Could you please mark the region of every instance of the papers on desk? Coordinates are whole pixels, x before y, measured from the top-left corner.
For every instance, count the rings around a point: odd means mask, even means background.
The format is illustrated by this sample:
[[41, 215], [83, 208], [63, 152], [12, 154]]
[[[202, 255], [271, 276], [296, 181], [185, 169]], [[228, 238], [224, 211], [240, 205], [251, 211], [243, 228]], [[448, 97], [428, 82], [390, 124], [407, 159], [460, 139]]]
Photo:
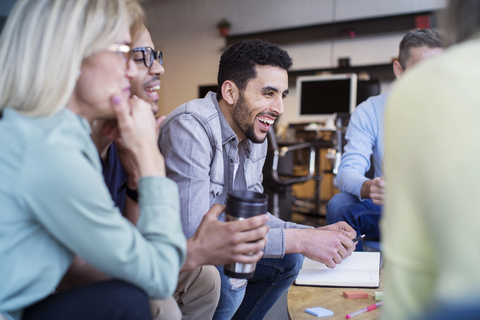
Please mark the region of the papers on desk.
[[303, 128], [306, 131], [335, 131], [336, 129], [337, 128], [333, 125], [320, 125], [316, 123], [311, 123]]
[[306, 258], [304, 260], [303, 266], [294, 282], [298, 285], [323, 286], [346, 287], [358, 287], [377, 288], [380, 284], [379, 268], [380, 268], [380, 252], [353, 252], [352, 255], [343, 260], [341, 264], [337, 265], [334, 269], [329, 269], [322, 263]]

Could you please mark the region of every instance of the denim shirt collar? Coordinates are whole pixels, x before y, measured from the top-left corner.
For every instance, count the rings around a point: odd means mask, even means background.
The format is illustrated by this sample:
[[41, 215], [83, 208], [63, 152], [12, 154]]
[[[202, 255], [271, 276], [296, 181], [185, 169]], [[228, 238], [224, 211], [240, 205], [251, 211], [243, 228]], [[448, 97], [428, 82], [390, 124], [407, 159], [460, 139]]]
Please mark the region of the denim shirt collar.
[[[234, 140], [235, 147], [239, 148], [238, 147], [239, 143], [236, 134], [230, 126], [223, 114], [223, 113], [220, 107], [217, 99], [217, 95], [212, 93], [211, 97], [214, 104], [217, 110], [220, 122], [222, 138], [222, 145], [226, 144], [233, 140]], [[246, 157], [249, 158], [252, 151], [253, 142], [246, 138], [245, 137], [244, 145], [244, 149]]]

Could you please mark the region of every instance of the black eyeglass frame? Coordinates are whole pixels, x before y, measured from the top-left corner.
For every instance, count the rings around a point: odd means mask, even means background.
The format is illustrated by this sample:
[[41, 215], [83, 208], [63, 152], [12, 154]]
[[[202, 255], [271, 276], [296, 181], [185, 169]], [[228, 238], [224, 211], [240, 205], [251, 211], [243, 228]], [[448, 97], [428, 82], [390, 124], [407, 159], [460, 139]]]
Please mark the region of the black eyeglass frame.
[[[161, 50], [156, 50], [152, 48], [147, 46], [148, 47], [139, 47], [132, 49], [132, 53], [137, 52], [142, 52], [142, 56], [143, 62], [146, 68], [150, 68], [153, 64], [154, 60], [156, 60], [161, 66], [163, 62], [163, 54]], [[149, 60], [147, 64], [147, 51], [150, 51], [150, 62]]]

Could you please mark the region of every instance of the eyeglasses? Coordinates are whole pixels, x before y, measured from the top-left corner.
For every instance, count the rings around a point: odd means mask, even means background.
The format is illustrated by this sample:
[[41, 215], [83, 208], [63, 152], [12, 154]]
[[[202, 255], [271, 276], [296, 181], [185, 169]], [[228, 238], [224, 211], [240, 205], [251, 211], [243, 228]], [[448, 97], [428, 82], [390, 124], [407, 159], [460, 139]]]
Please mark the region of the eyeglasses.
[[130, 59], [131, 54], [131, 50], [130, 46], [122, 44], [111, 44], [105, 49], [108, 51], [109, 51], [122, 54], [124, 59], [127, 64], [127, 68], [128, 66], [128, 62]]
[[161, 65], [162, 65], [163, 59], [163, 55], [162, 51], [158, 50], [154, 50], [153, 48], [149, 47], [140, 47], [132, 49], [133, 59], [136, 63], [143, 61], [145, 67], [150, 68], [153, 64], [154, 60], [155, 60]]

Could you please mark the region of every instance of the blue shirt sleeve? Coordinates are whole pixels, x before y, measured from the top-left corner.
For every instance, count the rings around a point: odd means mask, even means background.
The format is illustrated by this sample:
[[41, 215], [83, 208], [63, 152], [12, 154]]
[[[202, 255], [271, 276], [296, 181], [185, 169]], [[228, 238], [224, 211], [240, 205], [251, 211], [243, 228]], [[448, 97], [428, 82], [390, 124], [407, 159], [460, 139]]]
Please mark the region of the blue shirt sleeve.
[[366, 179], [365, 174], [371, 166], [371, 157], [373, 153], [375, 172], [375, 177], [382, 176], [382, 162], [384, 153], [383, 136], [384, 109], [386, 101], [386, 93], [382, 95], [370, 98], [358, 106], [352, 115], [347, 129], [346, 136], [347, 144], [344, 149], [337, 178], [340, 191], [350, 193], [362, 200], [360, 193], [361, 188]]

